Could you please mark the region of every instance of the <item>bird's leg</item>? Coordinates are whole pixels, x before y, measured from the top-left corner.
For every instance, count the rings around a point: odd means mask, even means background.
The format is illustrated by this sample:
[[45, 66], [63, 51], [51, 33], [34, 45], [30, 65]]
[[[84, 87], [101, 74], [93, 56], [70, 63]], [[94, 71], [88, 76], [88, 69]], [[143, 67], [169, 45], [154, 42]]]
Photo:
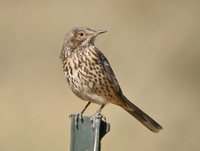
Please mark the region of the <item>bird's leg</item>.
[[92, 102], [88, 102], [84, 108], [80, 113], [79, 116], [81, 117], [79, 117], [82, 122], [83, 118], [83, 116], [82, 118], [84, 111], [85, 113], [85, 111], [90, 104]]
[[103, 115], [101, 113], [102, 109], [106, 106], [105, 105], [104, 103], [102, 106], [101, 104], [101, 107], [97, 110], [93, 116], [91, 116], [90, 121], [92, 122], [92, 126], [94, 129], [95, 125], [95, 119], [98, 118], [102, 118], [103, 117], [105, 119]]
[[105, 107], [105, 104], [101, 105], [101, 107], [95, 112], [94, 116], [102, 115], [101, 114], [102, 109]]
[[78, 127], [78, 120], [81, 120], [83, 123], [83, 114], [87, 108], [90, 104], [92, 102], [88, 102], [84, 108], [81, 112], [76, 114], [75, 119], [75, 126]]
[[90, 104], [92, 102], [88, 102], [84, 108], [81, 112], [82, 115]]

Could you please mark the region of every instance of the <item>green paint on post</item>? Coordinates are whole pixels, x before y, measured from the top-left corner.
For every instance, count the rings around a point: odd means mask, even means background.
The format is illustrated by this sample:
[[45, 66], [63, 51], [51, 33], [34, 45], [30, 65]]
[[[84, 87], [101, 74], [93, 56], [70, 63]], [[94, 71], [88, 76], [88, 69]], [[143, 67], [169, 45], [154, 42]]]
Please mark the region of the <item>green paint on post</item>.
[[91, 122], [91, 116], [83, 116], [83, 120], [81, 121], [79, 118], [78, 122], [78, 126], [75, 125], [75, 119], [76, 115], [72, 113], [71, 118], [71, 142], [70, 151], [100, 151], [101, 145], [101, 140], [104, 135], [109, 132], [110, 128], [110, 124], [102, 120], [102, 116], [96, 117], [94, 119], [95, 124]]

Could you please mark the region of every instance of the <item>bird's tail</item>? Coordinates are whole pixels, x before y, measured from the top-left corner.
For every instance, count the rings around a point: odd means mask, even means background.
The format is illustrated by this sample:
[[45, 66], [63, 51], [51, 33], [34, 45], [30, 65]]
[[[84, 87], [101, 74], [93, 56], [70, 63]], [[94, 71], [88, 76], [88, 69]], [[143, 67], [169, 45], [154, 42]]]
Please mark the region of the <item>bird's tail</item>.
[[146, 127], [153, 132], [157, 133], [158, 132], [162, 129], [163, 129], [161, 125], [160, 125], [154, 120], [140, 109], [135, 105], [131, 102], [124, 96], [123, 98], [123, 102], [125, 102], [125, 106], [123, 106], [123, 110], [124, 109], [138, 120]]

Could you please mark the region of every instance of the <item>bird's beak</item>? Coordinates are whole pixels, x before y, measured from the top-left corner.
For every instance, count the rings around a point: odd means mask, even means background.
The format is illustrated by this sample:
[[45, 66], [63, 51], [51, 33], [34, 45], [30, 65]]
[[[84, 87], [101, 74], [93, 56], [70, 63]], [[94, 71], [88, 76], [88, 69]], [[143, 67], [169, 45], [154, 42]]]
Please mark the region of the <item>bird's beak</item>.
[[108, 32], [105, 30], [97, 30], [96, 33], [97, 35], [102, 34]]

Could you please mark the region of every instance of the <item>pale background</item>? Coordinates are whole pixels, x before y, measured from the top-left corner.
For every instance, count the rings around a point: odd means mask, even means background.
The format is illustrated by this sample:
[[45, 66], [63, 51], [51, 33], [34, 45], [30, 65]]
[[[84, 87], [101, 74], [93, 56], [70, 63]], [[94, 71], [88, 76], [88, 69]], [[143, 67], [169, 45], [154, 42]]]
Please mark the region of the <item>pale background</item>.
[[[105, 29], [109, 32], [99, 37], [96, 42], [97, 47], [107, 56], [126, 96], [158, 121], [165, 129], [157, 134], [152, 133], [119, 107], [110, 104], [102, 111], [111, 125], [111, 131], [103, 140], [102, 151], [109, 151], [188, 151], [199, 151], [200, 135], [200, 32], [200, 1], [188, 0], [161, 1], [157, 0], [111, 0], [60, 0], [56, 1], [38, 0], [31, 1], [19, 0], [0, 1], [0, 151], [69, 151], [69, 142], [70, 120], [67, 116], [71, 113], [80, 111], [86, 103], [77, 98], [69, 89], [63, 77], [62, 67], [59, 56], [65, 33], [73, 27], [80, 26], [85, 26], [97, 29]], [[91, 105], [85, 114], [91, 115], [99, 106]]]

